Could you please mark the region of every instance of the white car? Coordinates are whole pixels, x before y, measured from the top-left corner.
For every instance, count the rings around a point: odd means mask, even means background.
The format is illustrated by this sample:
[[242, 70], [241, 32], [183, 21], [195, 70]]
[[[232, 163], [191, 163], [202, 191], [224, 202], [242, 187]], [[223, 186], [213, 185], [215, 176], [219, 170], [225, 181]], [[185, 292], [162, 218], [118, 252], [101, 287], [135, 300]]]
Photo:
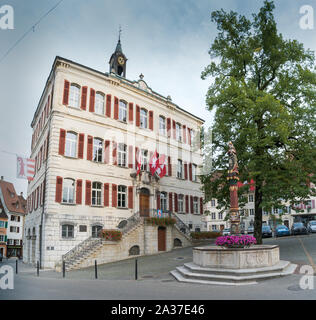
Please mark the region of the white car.
[[230, 234], [230, 229], [229, 228], [225, 228], [222, 232], [222, 235], [225, 236], [229, 236]]
[[312, 232], [310, 233], [316, 232], [316, 220], [311, 220], [313, 221], [309, 221], [307, 225], [307, 228], [308, 232]]

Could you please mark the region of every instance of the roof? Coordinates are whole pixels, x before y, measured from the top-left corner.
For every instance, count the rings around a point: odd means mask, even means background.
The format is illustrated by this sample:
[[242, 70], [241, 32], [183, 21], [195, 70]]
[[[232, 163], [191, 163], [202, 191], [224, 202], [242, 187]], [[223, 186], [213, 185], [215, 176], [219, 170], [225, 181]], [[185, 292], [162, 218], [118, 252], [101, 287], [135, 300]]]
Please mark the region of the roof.
[[21, 195], [17, 195], [13, 184], [9, 182], [0, 179], [1, 198], [4, 202], [5, 207], [9, 210], [10, 213], [16, 213], [24, 215], [26, 214], [26, 200]]

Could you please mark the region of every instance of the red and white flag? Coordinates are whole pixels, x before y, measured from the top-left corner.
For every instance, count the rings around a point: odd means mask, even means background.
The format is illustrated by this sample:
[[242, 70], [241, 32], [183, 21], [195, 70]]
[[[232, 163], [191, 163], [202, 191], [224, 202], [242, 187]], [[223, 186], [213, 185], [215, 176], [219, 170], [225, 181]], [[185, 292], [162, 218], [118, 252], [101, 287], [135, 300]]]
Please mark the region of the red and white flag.
[[136, 176], [140, 173], [141, 169], [141, 164], [142, 166], [141, 159], [141, 152], [142, 151], [138, 150], [138, 155], [136, 155], [137, 157], [137, 162], [136, 167], [137, 173], [136, 171]]
[[155, 151], [150, 160], [149, 163], [150, 170], [152, 175], [154, 175], [154, 174], [158, 168], [159, 166], [158, 160], [158, 156], [157, 151]]
[[166, 170], [165, 157], [166, 156], [162, 154], [159, 158], [158, 160], [158, 164], [156, 172], [157, 175], [161, 178], [165, 176], [167, 171]]
[[23, 157], [17, 155], [17, 178], [26, 179], [30, 181], [32, 181], [35, 173], [35, 160], [27, 158], [23, 158]]

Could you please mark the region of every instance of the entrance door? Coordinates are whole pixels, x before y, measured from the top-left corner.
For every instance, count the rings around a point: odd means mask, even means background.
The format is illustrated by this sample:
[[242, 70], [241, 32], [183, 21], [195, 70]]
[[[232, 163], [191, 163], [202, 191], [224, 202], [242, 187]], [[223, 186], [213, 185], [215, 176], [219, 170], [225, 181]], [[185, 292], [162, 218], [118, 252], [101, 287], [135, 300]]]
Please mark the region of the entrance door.
[[150, 204], [149, 206], [150, 199], [149, 190], [145, 188], [142, 188], [140, 192], [140, 196], [139, 201], [140, 201], [139, 205], [140, 209], [140, 216], [145, 217], [149, 217], [149, 212]]
[[166, 251], [166, 228], [164, 227], [158, 227], [158, 251]]

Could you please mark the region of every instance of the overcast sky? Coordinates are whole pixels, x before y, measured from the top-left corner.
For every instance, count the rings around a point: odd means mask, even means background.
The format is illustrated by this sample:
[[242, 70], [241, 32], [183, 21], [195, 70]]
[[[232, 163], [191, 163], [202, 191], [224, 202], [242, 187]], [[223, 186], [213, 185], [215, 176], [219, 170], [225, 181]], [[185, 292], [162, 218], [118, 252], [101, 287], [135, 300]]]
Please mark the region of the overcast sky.
[[[32, 132], [30, 125], [40, 97], [56, 54], [101, 71], [109, 71], [108, 61], [115, 48], [118, 38], [119, 25], [123, 26], [121, 38], [123, 51], [128, 59], [126, 77], [131, 80], [137, 80], [142, 72], [147, 84], [155, 91], [165, 96], [170, 95], [174, 103], [205, 120], [208, 127], [213, 117], [206, 109], [205, 97], [209, 82], [201, 80], [200, 76], [202, 71], [210, 62], [208, 51], [211, 43], [217, 33], [216, 27], [210, 20], [211, 11], [223, 8], [225, 11], [234, 10], [249, 17], [262, 6], [263, 1], [252, 0], [86, 0], [64, 0], [57, 8], [41, 21], [34, 31], [28, 34], [0, 64], [0, 150], [29, 156]], [[42, 16], [60, 0], [0, 0], [0, 6], [7, 4], [14, 8], [14, 30], [0, 30], [0, 57]], [[298, 26], [301, 15], [299, 11], [302, 5], [310, 5], [316, 9], [316, 0], [275, 0], [275, 15], [279, 31], [287, 38], [296, 39], [304, 43], [305, 47], [315, 50], [316, 30], [303, 30]], [[6, 180], [14, 183], [17, 191], [27, 193], [27, 180], [16, 179], [16, 157], [0, 151], [0, 173]]]

